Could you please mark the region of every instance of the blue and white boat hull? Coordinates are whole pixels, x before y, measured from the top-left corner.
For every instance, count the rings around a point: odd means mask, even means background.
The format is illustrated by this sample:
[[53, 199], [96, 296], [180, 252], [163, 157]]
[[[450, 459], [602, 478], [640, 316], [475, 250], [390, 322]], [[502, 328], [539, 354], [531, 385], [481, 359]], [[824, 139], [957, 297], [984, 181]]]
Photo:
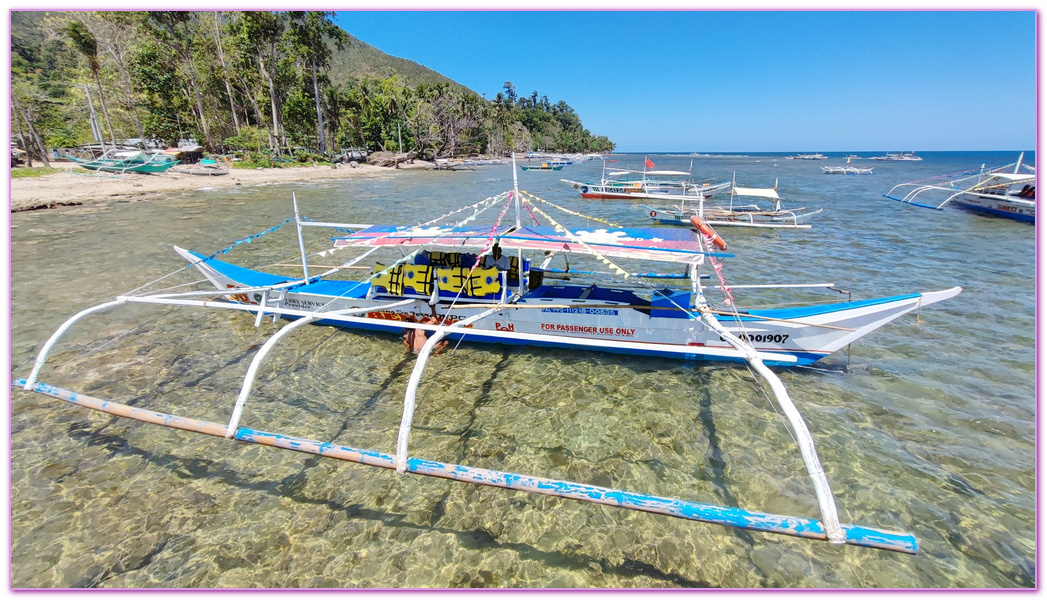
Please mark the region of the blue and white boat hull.
[[[433, 315], [448, 325], [498, 307], [502, 309], [448, 335], [474, 342], [564, 348], [693, 360], [746, 361], [746, 356], [700, 321], [698, 310], [681, 305], [654, 306], [623, 290], [542, 285], [511, 303], [459, 301], [454, 307], [447, 300], [431, 305], [429, 297], [405, 293], [398, 296], [370, 294], [372, 285], [366, 282], [328, 281], [292, 286], [266, 299], [264, 312], [291, 317], [320, 312], [322, 323], [344, 327], [399, 333], [411, 328], [436, 331], [439, 325], [421, 323]], [[953, 297], [961, 291], [959, 287], [947, 290], [801, 308], [743, 311], [738, 316], [720, 315], [716, 317], [725, 330], [749, 342], [766, 364], [778, 366], [808, 365], [840, 349], [895, 319], [922, 306]], [[191, 262], [219, 289], [230, 290], [229, 299], [261, 308], [262, 292], [236, 292], [291, 282], [295, 279], [263, 273], [213, 259], [201, 262], [203, 256], [177, 247], [175, 251]], [[322, 316], [326, 313], [376, 306], [376, 311], [352, 316]], [[392, 309], [377, 309], [393, 301], [414, 298], [414, 302]], [[579, 289], [589, 292], [585, 297], [575, 297]]]

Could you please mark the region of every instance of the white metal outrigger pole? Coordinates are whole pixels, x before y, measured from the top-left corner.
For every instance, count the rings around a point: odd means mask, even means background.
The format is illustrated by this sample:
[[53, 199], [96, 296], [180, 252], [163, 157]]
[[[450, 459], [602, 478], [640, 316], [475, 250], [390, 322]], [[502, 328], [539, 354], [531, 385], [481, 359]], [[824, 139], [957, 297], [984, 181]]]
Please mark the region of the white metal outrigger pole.
[[[801, 415], [793, 403], [783, 383], [761, 360], [751, 343], [729, 332], [719, 322], [701, 291], [700, 274], [696, 268], [692, 280], [696, 295], [696, 307], [701, 315], [701, 321], [744, 355], [747, 361], [768, 383], [779, 406], [784, 413], [794, 434], [810, 478], [814, 487], [822, 518], [822, 525], [829, 541], [835, 544], [846, 544], [846, 535], [840, 523], [837, 509], [830, 485], [819, 460], [813, 439]], [[703, 236], [699, 230], [696, 234], [704, 249], [710, 250]]]
[[301, 223], [295, 195], [292, 191], [292, 200], [294, 216], [296, 224], [299, 243], [302, 259], [304, 279], [308, 281], [309, 277], [307, 258], [305, 249]]

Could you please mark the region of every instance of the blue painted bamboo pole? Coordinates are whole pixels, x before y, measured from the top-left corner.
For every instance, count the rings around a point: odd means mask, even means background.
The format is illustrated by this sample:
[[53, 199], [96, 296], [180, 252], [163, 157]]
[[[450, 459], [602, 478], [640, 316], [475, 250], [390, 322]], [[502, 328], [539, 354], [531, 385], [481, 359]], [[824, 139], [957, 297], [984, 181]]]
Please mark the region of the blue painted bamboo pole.
[[884, 194], [883, 197], [915, 206], [936, 210], [944, 210], [939, 206], [933, 206], [925, 204], [914, 202], [908, 201], [894, 197]]
[[[410, 458], [406, 470], [410, 473], [583, 501], [745, 529], [813, 539], [827, 539], [822, 523], [814, 519], [748, 511], [740, 508], [711, 505], [565, 481]], [[78, 405], [115, 415], [183, 430], [221, 437], [226, 435], [226, 425], [160, 413], [95, 398], [43, 383], [37, 383], [32, 391]], [[259, 431], [239, 427], [233, 437], [239, 441], [281, 448], [372, 466], [395, 470], [395, 457], [381, 452], [357, 449], [323, 442]], [[847, 544], [915, 554], [919, 548], [914, 535], [849, 524], [843, 524]], [[12, 381], [13, 387], [24, 388], [25, 380]]]

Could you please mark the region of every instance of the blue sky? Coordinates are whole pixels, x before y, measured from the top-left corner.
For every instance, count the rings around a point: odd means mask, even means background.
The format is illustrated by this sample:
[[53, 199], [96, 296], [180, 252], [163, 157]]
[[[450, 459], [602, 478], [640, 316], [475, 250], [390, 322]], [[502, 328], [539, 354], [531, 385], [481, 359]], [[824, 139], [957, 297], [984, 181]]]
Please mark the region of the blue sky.
[[732, 151], [1009, 150], [1034, 149], [1036, 116], [1035, 15], [1033, 11], [869, 11], [865, 12], [675, 11], [629, 12], [617, 11], [344, 11], [336, 19], [347, 32], [387, 53], [417, 62], [491, 98], [510, 80], [520, 96], [534, 92], [571, 104], [591, 133], [607, 135], [621, 151]]

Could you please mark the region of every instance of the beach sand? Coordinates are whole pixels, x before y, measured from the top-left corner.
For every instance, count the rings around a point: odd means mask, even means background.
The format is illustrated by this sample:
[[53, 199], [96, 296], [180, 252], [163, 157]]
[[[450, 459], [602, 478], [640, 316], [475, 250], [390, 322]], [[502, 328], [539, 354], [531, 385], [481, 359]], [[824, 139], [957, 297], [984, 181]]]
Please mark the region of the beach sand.
[[[201, 176], [178, 173], [173, 169], [163, 174], [133, 174], [113, 176], [76, 169], [72, 172], [74, 165], [70, 160], [51, 161], [51, 166], [65, 171], [38, 177], [13, 178], [10, 182], [11, 212], [88, 203], [92, 201], [148, 196], [173, 191], [186, 191], [204, 187], [247, 186], [273, 183], [357, 177], [391, 172], [395, 169], [364, 164], [351, 167], [347, 165], [329, 166], [303, 166], [283, 168], [249, 169], [230, 169], [227, 176]], [[401, 164], [400, 169], [433, 168], [433, 163], [416, 160], [411, 164]]]

